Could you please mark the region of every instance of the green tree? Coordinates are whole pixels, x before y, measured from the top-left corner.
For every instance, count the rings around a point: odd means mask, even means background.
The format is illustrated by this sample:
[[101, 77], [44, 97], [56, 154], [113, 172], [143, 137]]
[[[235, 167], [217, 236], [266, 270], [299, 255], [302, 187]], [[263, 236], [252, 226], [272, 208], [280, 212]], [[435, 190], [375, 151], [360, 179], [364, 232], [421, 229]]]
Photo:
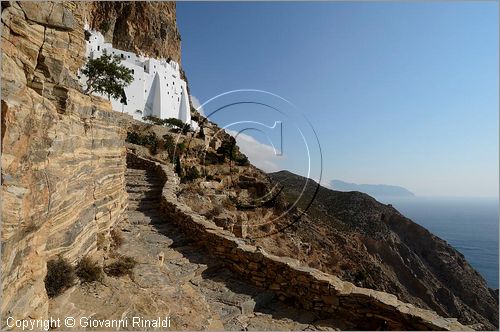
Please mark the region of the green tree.
[[103, 94], [108, 96], [108, 100], [112, 97], [119, 100], [126, 105], [126, 97], [123, 89], [130, 84], [133, 80], [132, 70], [122, 65], [119, 57], [107, 54], [105, 50], [100, 58], [93, 59], [89, 59], [82, 71], [82, 72], [87, 78], [87, 87], [85, 91], [86, 94], [97, 93]]

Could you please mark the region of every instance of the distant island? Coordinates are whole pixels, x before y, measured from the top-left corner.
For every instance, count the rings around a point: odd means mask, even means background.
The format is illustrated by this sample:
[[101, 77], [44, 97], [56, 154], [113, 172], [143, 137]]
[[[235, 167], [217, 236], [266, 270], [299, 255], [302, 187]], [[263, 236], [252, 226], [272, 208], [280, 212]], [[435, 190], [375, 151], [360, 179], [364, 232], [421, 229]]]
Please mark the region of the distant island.
[[412, 197], [416, 195], [404, 187], [399, 186], [380, 184], [375, 185], [371, 184], [360, 184], [350, 183], [339, 180], [332, 180], [330, 183], [332, 189], [340, 191], [357, 191], [362, 192], [368, 194], [372, 196], [380, 196], [403, 197]]

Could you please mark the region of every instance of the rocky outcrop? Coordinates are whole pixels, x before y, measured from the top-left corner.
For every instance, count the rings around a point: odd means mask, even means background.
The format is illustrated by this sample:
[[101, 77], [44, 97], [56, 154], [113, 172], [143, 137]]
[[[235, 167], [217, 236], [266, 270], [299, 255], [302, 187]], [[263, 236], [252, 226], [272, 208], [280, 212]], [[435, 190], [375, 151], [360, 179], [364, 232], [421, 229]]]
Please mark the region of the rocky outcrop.
[[[473, 324], [476, 329], [492, 330], [498, 328], [498, 301], [488, 288], [485, 280], [472, 267], [461, 254], [446, 242], [404, 216], [391, 206], [380, 203], [368, 195], [358, 192], [340, 192], [320, 187], [313, 203], [307, 211], [307, 215], [296, 226], [290, 234], [282, 234], [288, 237], [282, 244], [280, 248], [276, 248], [271, 241], [260, 243], [271, 251], [287, 252], [285, 243], [297, 243], [308, 250], [295, 254], [301, 261], [361, 286], [394, 294], [404, 301], [433, 310], [442, 316], [459, 318], [462, 324]], [[284, 171], [270, 174], [274, 180], [284, 186], [284, 195], [291, 197], [297, 197], [304, 187], [303, 196], [308, 200], [315, 192], [317, 184], [310, 180], [306, 186], [306, 178]]]
[[133, 155], [128, 156], [136, 164], [149, 164], [165, 182], [161, 198], [165, 216], [214, 256], [218, 258], [230, 269], [258, 287], [266, 288], [277, 294], [280, 300], [293, 304], [301, 309], [317, 311], [341, 319], [353, 328], [375, 330], [382, 329], [409, 330], [468, 330], [453, 318], [444, 318], [431, 311], [418, 308], [410, 304], [399, 301], [396, 296], [389, 294], [355, 286], [336, 277], [312, 268], [301, 265], [296, 259], [274, 256], [257, 247], [247, 244], [229, 232], [215, 225], [178, 200], [177, 195], [179, 180], [171, 166], [158, 163]]
[[120, 49], [151, 57], [160, 58], [170, 58], [179, 63], [181, 62], [181, 39], [176, 22], [176, 2], [139, 2], [135, 1], [131, 2], [119, 1], [97, 1], [89, 3], [88, 14], [89, 23], [92, 28], [101, 32], [105, 37], [106, 41], [112, 43], [114, 47]]
[[119, 124], [120, 114], [112, 112], [109, 102], [81, 94], [76, 75], [84, 60], [83, 4], [76, 2], [53, 3], [49, 2], [2, 2], [2, 174], [2, 285], [2, 318], [13, 316], [20, 319], [46, 317], [48, 303], [44, 283], [47, 261], [61, 255], [73, 262], [95, 251], [98, 234], [107, 234], [109, 228], [121, 218], [126, 205], [124, 175], [126, 169], [124, 139], [126, 134]]

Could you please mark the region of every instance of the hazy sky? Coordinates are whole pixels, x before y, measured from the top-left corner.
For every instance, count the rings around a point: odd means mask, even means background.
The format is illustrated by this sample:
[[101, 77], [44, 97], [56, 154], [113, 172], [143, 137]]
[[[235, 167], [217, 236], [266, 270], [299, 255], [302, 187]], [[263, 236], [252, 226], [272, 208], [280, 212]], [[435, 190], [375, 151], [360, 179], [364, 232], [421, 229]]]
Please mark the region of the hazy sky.
[[[191, 92], [202, 103], [218, 94], [235, 89], [252, 88], [272, 92], [292, 102], [310, 121], [316, 132], [323, 151], [323, 185], [334, 179], [360, 183], [401, 185], [421, 196], [498, 196], [499, 104], [498, 6], [497, 2], [359, 3], [208, 3], [177, 2], [177, 16], [182, 38], [182, 61], [189, 80]], [[267, 170], [282, 168], [293, 169], [298, 160], [293, 157], [294, 149], [284, 151], [284, 158], [274, 161], [266, 141], [253, 134], [254, 140], [247, 135], [241, 142], [252, 160]]]

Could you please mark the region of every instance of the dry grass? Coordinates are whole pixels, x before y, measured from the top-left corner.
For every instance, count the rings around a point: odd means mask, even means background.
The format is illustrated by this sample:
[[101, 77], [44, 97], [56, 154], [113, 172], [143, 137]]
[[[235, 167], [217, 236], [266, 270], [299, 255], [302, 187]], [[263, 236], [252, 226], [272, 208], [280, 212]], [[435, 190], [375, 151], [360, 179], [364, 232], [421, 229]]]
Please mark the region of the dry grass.
[[47, 263], [47, 274], [45, 278], [45, 287], [49, 298], [59, 295], [75, 283], [75, 272], [74, 268], [65, 258], [59, 257], [58, 259], [49, 261]]
[[104, 270], [106, 274], [111, 276], [118, 277], [126, 275], [131, 275], [132, 271], [132, 270], [137, 264], [137, 262], [131, 257], [119, 255], [114, 262], [107, 266]]
[[102, 281], [104, 277], [104, 274], [102, 269], [97, 262], [93, 261], [90, 257], [87, 256], [81, 259], [76, 268], [76, 274], [82, 282], [87, 283], [95, 281]]
[[111, 239], [112, 241], [112, 245], [116, 248], [120, 247], [124, 242], [124, 238], [122, 233], [120, 230], [116, 229], [112, 229], [110, 232]]

